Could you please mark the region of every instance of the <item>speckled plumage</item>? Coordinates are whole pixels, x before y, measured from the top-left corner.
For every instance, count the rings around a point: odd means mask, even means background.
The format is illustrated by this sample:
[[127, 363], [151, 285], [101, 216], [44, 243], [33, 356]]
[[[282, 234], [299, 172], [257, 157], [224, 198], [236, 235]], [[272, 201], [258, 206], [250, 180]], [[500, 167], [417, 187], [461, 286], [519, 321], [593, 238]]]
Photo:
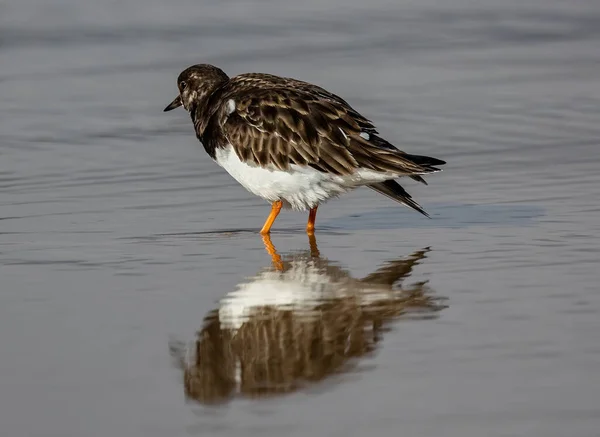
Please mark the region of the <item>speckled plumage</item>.
[[434, 158], [408, 154], [398, 149], [379, 136], [375, 126], [340, 97], [320, 87], [294, 79], [259, 73], [243, 74], [230, 78], [221, 70], [206, 63], [187, 68], [179, 75], [178, 82], [180, 94], [165, 110], [169, 110], [182, 105], [189, 111], [198, 137], [208, 154], [249, 191], [271, 202], [281, 200], [284, 205], [297, 209], [314, 208], [323, 202], [359, 186], [367, 186], [426, 215], [424, 211], [394, 179], [405, 175], [424, 183], [421, 175], [439, 171], [438, 167], [446, 162]]

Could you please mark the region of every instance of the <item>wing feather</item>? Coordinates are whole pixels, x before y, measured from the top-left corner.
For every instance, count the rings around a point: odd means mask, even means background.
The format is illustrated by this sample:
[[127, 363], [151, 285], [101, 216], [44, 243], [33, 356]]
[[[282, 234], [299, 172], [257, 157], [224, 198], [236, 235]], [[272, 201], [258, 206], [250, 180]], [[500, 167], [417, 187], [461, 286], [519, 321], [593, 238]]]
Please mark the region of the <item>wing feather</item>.
[[[223, 101], [234, 98], [235, 108], [233, 112], [223, 110], [218, 113], [221, 130], [241, 161], [265, 167], [271, 166], [277, 169], [286, 170], [292, 165], [307, 166], [339, 175], [350, 175], [360, 167], [390, 174], [390, 177], [424, 174], [439, 170], [427, 165], [421, 165], [411, 160], [411, 156], [397, 149], [375, 135], [376, 131], [372, 123], [359, 114], [340, 98], [316, 86], [294, 85], [262, 88], [252, 87], [228, 96]], [[385, 148], [376, 141], [369, 141], [360, 134], [365, 132], [371, 133], [366, 137], [385, 142]]]

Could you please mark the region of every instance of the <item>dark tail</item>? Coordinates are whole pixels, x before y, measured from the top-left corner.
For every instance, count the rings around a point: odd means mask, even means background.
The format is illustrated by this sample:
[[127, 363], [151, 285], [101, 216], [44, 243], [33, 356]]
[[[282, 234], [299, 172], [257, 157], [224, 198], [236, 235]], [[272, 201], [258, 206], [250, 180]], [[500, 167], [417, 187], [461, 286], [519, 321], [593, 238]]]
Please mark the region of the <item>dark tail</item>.
[[[398, 149], [387, 141], [377, 135], [372, 134], [370, 138], [371, 143], [382, 149], [391, 151], [398, 152], [405, 158], [418, 165], [423, 167], [431, 172], [441, 171], [441, 169], [435, 167], [446, 164], [446, 162], [442, 160], [431, 157], [419, 155], [414, 155], [406, 153]], [[420, 182], [427, 185], [427, 182], [419, 175], [409, 175], [409, 177], [416, 181]]]
[[416, 202], [412, 198], [405, 190], [405, 189], [394, 180], [388, 180], [383, 182], [370, 185], [368, 187], [394, 200], [419, 212], [429, 218], [429, 214]]
[[442, 160], [431, 157], [418, 155], [406, 154], [406, 157], [415, 163], [425, 167], [430, 167], [442, 165], [446, 164], [446, 162]]
[[[413, 155], [407, 154], [407, 157], [412, 161], [420, 165], [433, 171], [439, 171], [441, 170], [434, 167], [439, 166], [446, 164], [445, 161], [430, 157], [426, 156], [417, 155]], [[424, 178], [418, 175], [411, 175], [410, 177], [414, 180], [422, 183], [428, 185]]]

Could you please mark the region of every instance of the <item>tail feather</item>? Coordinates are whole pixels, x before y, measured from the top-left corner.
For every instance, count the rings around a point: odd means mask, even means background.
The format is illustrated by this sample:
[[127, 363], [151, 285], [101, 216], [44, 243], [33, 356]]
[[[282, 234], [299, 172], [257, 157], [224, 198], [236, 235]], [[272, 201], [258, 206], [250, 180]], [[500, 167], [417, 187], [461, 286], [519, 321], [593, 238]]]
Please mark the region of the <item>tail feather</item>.
[[413, 200], [409, 193], [406, 192], [405, 189], [394, 180], [389, 180], [382, 182], [369, 185], [368, 187], [398, 202], [419, 212], [430, 219], [429, 214], [415, 201]]
[[[442, 160], [428, 156], [408, 154], [400, 150], [381, 137], [372, 133], [370, 136], [370, 143], [383, 150], [400, 153], [403, 157], [426, 170], [426, 173], [431, 173], [440, 171], [442, 170], [435, 167], [436, 166], [447, 164]], [[427, 185], [427, 183], [424, 178], [417, 174], [413, 174], [408, 176], [414, 180]]]
[[[440, 166], [446, 164], [445, 161], [430, 157], [426, 156], [416, 155], [407, 155], [408, 158], [415, 163], [433, 171], [442, 171], [439, 169], [432, 166]], [[410, 178], [416, 181], [423, 183], [424, 185], [428, 185], [424, 178], [418, 175], [411, 175]]]
[[416, 181], [425, 184], [423, 185], [428, 185], [428, 184], [425, 179], [418, 175], [411, 175], [410, 178]]
[[435, 158], [426, 156], [418, 155], [406, 154], [406, 157], [415, 163], [422, 166], [427, 167], [437, 166], [446, 164], [446, 162], [442, 160]]

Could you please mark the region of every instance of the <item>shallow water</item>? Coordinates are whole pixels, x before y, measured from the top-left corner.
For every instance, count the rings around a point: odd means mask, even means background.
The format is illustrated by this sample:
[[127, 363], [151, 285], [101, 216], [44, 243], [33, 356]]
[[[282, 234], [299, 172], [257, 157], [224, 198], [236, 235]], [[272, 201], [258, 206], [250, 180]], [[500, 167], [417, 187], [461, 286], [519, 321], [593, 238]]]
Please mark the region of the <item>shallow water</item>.
[[[595, 1], [447, 1], [302, 2], [232, 1], [216, 3], [137, 1], [8, 0], [0, 6], [0, 434], [10, 436], [342, 435], [347, 436], [597, 436], [600, 425], [600, 277], [599, 214], [600, 178], [600, 4]], [[382, 135], [403, 149], [448, 160], [444, 172], [428, 177], [429, 187], [408, 181], [404, 186], [432, 215], [431, 221], [365, 188], [320, 207], [315, 242], [306, 239], [304, 214], [283, 212], [266, 247], [257, 232], [270, 207], [247, 193], [207, 158], [184, 111], [161, 112], [176, 94], [175, 77], [183, 68], [198, 61], [217, 64], [230, 74], [259, 70], [315, 82], [342, 96], [377, 124]]]

